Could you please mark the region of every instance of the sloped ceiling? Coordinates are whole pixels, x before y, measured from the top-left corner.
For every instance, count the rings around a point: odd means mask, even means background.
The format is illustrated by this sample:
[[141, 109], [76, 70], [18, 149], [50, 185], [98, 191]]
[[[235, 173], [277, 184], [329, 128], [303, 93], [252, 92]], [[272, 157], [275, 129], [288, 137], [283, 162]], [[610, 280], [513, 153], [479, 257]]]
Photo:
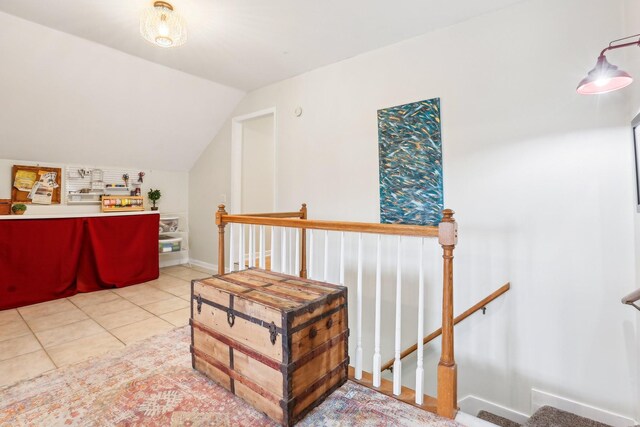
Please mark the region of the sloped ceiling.
[[175, 70], [66, 33], [61, 32], [0, 12], [0, 112], [0, 158], [70, 164], [80, 164], [188, 171], [213, 138], [243, 95], [243, 91]]
[[[187, 20], [190, 38], [187, 44], [177, 49], [160, 49], [146, 42], [139, 35], [139, 17], [142, 10], [153, 5], [151, 0], [0, 0], [0, 10], [143, 58], [217, 82], [245, 90], [250, 90], [375, 49], [517, 3], [522, 0], [457, 0], [453, 1], [431, 0], [169, 0]], [[416, 55], [428, 55], [428, 52], [416, 52]]]
[[432, 0], [321, 0], [173, 0], [174, 7], [185, 16], [189, 25], [190, 41], [178, 49], [162, 49], [145, 42], [139, 35], [139, 14], [152, 0], [0, 0], [0, 158], [61, 163], [188, 171], [204, 149], [215, 136], [246, 91], [371, 50], [513, 4], [522, 0], [458, 0], [451, 2]]

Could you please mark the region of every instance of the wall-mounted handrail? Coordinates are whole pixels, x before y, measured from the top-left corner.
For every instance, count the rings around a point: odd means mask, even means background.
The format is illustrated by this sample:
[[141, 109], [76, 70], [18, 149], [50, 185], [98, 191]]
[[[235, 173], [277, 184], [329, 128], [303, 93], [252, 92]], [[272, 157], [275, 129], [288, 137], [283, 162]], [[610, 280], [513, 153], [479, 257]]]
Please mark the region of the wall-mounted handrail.
[[[454, 319], [454, 325], [456, 325], [477, 311], [485, 309], [488, 304], [502, 295], [510, 289], [510, 283], [507, 283], [488, 296], [477, 303]], [[442, 334], [442, 328], [439, 328], [423, 338], [423, 346], [438, 337]], [[417, 348], [417, 343], [405, 349], [401, 354], [401, 359], [406, 357], [415, 352]], [[381, 372], [393, 367], [394, 359], [391, 359], [381, 366]]]
[[624, 304], [633, 306], [634, 307], [638, 310], [640, 311], [640, 306], [639, 306], [635, 303], [640, 300], [640, 289], [638, 289], [622, 298], [621, 302]]

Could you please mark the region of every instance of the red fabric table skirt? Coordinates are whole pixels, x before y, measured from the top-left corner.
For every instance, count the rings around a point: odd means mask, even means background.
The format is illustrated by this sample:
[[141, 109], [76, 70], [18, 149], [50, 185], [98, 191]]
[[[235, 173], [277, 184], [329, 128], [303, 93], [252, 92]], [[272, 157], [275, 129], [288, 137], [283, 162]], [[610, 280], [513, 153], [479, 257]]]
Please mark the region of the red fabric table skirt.
[[159, 214], [140, 215], [44, 219], [9, 219], [0, 221], [0, 310], [12, 308], [70, 296], [80, 292], [89, 292], [103, 289], [126, 286], [156, 279], [159, 275], [158, 238]]

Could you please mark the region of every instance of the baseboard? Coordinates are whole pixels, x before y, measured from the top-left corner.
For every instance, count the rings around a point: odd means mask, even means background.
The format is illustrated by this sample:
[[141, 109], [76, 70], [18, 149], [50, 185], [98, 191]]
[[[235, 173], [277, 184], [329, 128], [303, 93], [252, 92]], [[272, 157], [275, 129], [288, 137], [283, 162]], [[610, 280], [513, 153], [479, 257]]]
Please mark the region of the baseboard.
[[462, 411], [458, 411], [456, 416], [455, 421], [467, 427], [499, 427], [492, 423], [487, 421], [468, 414]]
[[550, 406], [607, 424], [616, 427], [627, 427], [636, 425], [639, 422], [629, 418], [606, 410], [558, 396], [536, 389], [532, 389], [531, 398], [531, 408], [533, 413], [543, 406]]
[[[208, 263], [203, 261], [191, 258], [187, 261], [191, 264], [205, 269], [207, 269], [212, 271], [217, 274], [218, 268], [217, 264]], [[270, 251], [265, 251], [265, 255], [270, 258]], [[227, 267], [226, 272], [231, 271]], [[248, 256], [244, 259], [248, 259]]]
[[495, 403], [483, 399], [472, 395], [469, 395], [458, 401], [458, 404], [461, 410], [466, 413], [475, 416], [477, 415], [479, 411], [484, 410], [518, 423], [523, 424], [529, 419], [529, 415], [519, 412]]

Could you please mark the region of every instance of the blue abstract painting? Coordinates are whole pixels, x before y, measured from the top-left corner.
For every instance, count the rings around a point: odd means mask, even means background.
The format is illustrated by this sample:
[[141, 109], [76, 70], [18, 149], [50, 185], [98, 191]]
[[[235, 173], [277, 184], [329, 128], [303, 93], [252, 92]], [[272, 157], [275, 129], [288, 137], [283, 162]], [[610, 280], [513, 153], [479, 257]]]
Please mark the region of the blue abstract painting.
[[433, 99], [378, 110], [379, 166], [380, 192], [380, 211], [381, 223], [393, 223], [423, 225], [437, 225], [441, 221], [443, 205], [442, 146], [441, 141], [440, 98]]

